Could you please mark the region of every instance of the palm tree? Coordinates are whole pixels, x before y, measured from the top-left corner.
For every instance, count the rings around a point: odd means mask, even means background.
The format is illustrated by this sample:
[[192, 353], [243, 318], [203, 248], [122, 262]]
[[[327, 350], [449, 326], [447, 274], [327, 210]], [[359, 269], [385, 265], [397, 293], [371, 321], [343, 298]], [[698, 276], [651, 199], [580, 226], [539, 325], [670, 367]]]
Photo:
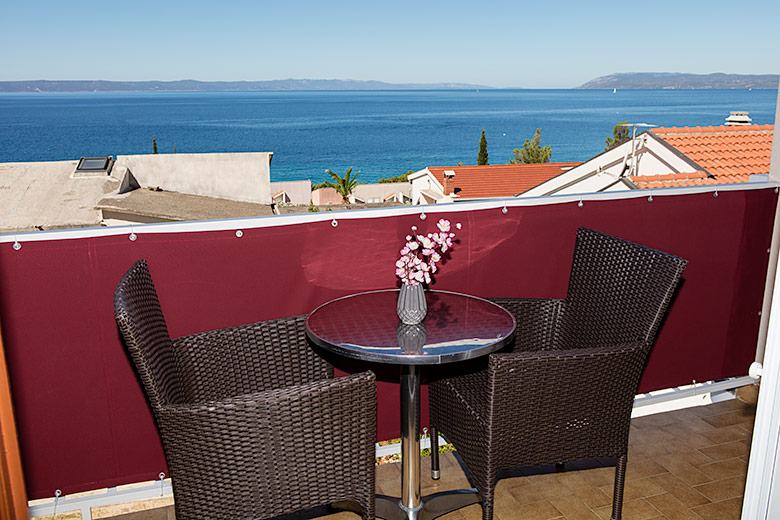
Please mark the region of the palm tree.
[[353, 192], [358, 183], [356, 179], [360, 173], [359, 171], [351, 178], [352, 167], [350, 167], [343, 178], [336, 173], [330, 170], [325, 171], [330, 175], [334, 182], [336, 191], [342, 196], [342, 201], [345, 205], [349, 203], [349, 197]]

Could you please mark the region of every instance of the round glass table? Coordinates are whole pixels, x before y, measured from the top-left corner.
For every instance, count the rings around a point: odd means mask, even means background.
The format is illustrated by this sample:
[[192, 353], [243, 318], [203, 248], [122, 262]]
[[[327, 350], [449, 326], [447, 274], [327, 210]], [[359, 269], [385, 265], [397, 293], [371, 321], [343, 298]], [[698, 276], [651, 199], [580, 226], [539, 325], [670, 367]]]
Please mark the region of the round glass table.
[[401, 439], [402, 495], [400, 500], [377, 496], [377, 516], [387, 520], [404, 519], [431, 519], [480, 500], [474, 490], [452, 490], [421, 498], [420, 483], [420, 365], [434, 365], [467, 360], [486, 355], [503, 347], [513, 338], [516, 323], [514, 317], [502, 307], [481, 298], [447, 291], [426, 291], [427, 314], [423, 322], [415, 325], [404, 325], [395, 313], [399, 290], [384, 290], [356, 294], [332, 300], [311, 312], [306, 319], [306, 334], [315, 344], [329, 352], [349, 358], [371, 362], [401, 365]]

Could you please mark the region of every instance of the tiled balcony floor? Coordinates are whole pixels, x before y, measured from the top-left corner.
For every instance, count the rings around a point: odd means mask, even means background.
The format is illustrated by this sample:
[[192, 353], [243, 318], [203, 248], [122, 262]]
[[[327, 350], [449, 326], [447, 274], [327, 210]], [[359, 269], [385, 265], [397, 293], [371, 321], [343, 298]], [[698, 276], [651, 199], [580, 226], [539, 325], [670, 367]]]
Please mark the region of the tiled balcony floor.
[[[736, 399], [705, 406], [670, 412], [634, 419], [631, 427], [629, 459], [624, 498], [623, 519], [628, 520], [671, 519], [739, 519], [745, 482], [755, 406]], [[517, 519], [550, 520], [608, 519], [610, 515], [614, 467], [603, 467], [594, 460], [589, 469], [554, 472], [554, 467], [525, 470], [516, 476], [498, 481], [494, 518], [504, 520]], [[437, 483], [430, 479], [430, 457], [423, 460], [423, 494], [470, 486], [455, 457], [450, 453], [442, 456], [442, 478]], [[396, 496], [400, 495], [400, 465], [396, 463], [377, 467], [377, 493]], [[170, 520], [174, 515], [170, 507], [111, 517], [116, 520]], [[311, 513], [286, 516], [285, 520], [316, 518], [332, 520], [353, 520], [360, 517], [352, 513], [343, 512], [321, 515]], [[448, 520], [481, 520], [481, 506], [473, 505], [440, 518]]]

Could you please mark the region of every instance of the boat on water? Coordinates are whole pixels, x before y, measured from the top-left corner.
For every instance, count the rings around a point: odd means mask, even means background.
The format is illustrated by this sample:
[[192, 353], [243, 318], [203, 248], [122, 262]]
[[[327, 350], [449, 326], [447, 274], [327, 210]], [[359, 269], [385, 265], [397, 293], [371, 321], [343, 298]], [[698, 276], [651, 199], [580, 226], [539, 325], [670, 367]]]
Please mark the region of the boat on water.
[[617, 89], [615, 88], [613, 88], [613, 94], [617, 92]]

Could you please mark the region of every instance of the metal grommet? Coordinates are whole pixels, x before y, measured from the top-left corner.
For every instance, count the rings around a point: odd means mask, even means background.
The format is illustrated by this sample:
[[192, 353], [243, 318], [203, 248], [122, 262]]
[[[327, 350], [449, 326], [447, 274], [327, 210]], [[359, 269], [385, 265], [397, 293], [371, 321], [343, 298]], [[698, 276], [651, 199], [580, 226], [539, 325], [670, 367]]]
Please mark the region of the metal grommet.
[[653, 202], [653, 197], [652, 193], [651, 193], [648, 198], [648, 202]]
[[578, 207], [582, 208], [584, 204], [581, 198], [578, 203]]
[[427, 214], [426, 216], [425, 212], [422, 212], [420, 215], [420, 219], [423, 220], [425, 220], [427, 218]]
[[165, 478], [165, 474], [164, 472], [160, 472], [158, 475], [158, 477], [161, 481], [162, 480]]
[[134, 232], [131, 232], [130, 236], [129, 234], [129, 240], [131, 241], [135, 241], [137, 240], [137, 236]]
[[59, 497], [63, 494], [62, 493], [60, 489], [56, 489], [54, 493], [54, 496], [58, 498]]
[[16, 239], [12, 246], [13, 249], [17, 251], [21, 249], [22, 246], [21, 245]]
[[334, 227], [334, 228], [338, 226], [338, 223], [336, 219], [334, 218], [331, 223], [332, 227]]
[[236, 230], [235, 233], [236, 237], [240, 238], [243, 237], [243, 231], [241, 230]]
[[716, 190], [713, 194], [713, 195], [716, 199], [718, 196], [718, 191]]
[[505, 204], [504, 206], [501, 211], [502, 211], [503, 214], [507, 214], [508, 212], [508, 210]]

